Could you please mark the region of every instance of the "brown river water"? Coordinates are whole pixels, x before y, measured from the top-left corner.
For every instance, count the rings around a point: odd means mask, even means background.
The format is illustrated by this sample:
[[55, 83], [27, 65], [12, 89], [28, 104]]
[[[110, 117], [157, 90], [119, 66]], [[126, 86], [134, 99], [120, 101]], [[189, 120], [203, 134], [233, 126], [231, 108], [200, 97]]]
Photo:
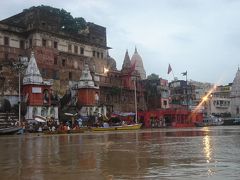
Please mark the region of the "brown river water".
[[148, 129], [135, 131], [113, 132], [86, 132], [79, 134], [55, 135], [31, 134], [7, 136], [0, 136], [0, 179], [3, 180], [70, 180], [76, 180], [81, 179], [85, 180], [126, 179], [212, 179], [220, 180], [231, 179], [240, 179], [240, 126], [221, 126], [217, 127], [180, 129]]

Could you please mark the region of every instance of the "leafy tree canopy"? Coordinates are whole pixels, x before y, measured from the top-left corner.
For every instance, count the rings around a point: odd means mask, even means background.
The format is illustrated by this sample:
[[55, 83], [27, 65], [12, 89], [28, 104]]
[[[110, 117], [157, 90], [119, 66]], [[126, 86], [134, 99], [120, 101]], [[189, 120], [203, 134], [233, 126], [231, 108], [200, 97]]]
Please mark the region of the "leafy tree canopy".
[[147, 79], [150, 80], [158, 80], [159, 79], [159, 75], [152, 73], [151, 75], [147, 76]]
[[80, 17], [73, 18], [73, 17], [70, 12], [65, 11], [67, 10], [55, 8], [50, 6], [41, 5], [36, 7], [34, 6], [28, 9], [23, 10], [23, 11], [35, 9], [33, 8], [40, 8], [44, 10], [46, 10], [53, 14], [57, 15], [60, 19], [60, 23], [61, 31], [63, 31], [73, 33], [78, 33], [82, 30], [85, 30], [87, 27], [87, 23], [84, 18]]

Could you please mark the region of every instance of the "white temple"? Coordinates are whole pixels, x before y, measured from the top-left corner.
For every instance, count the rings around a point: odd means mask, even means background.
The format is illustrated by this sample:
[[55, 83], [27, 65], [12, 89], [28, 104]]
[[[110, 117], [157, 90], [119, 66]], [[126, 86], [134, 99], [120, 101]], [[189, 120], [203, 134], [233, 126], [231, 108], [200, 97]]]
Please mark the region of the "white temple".
[[142, 59], [140, 55], [138, 54], [137, 49], [136, 47], [135, 50], [135, 51], [131, 59], [131, 62], [132, 66], [135, 66], [135, 70], [137, 70], [139, 72], [141, 79], [146, 79], [146, 73], [144, 68]]
[[230, 95], [231, 101], [231, 113], [232, 117], [240, 117], [240, 69], [238, 68], [236, 75], [233, 81], [232, 87]]
[[39, 70], [34, 56], [34, 52], [32, 52], [31, 55], [31, 57], [23, 79], [23, 83], [24, 85], [29, 84], [43, 84], [43, 80]]
[[31, 56], [31, 57], [26, 70], [25, 74], [23, 78], [23, 89], [24, 101], [26, 102], [27, 106], [27, 112], [25, 116], [26, 121], [27, 120], [33, 120], [36, 115], [40, 115], [46, 117], [53, 117], [57, 122], [58, 120], [58, 105], [53, 103], [52, 102], [51, 96], [52, 94], [50, 88], [51, 90], [51, 83], [47, 81], [43, 81], [43, 79], [37, 65], [37, 63], [33, 53], [32, 51]]
[[80, 79], [81, 80], [79, 80], [77, 85], [78, 89], [83, 88], [92, 88], [99, 89], [99, 87], [97, 86], [95, 86], [92, 76], [90, 72], [88, 64], [84, 64], [84, 65]]

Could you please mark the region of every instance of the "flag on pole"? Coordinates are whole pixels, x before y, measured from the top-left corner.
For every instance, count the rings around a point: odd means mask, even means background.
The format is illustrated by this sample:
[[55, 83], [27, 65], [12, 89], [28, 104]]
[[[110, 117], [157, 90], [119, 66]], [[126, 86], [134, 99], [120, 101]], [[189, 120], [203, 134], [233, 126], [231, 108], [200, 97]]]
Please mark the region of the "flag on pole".
[[180, 74], [184, 75], [182, 76], [187, 76], [187, 71]]
[[170, 63], [168, 67], [168, 73], [167, 71], [168, 75], [172, 70]]

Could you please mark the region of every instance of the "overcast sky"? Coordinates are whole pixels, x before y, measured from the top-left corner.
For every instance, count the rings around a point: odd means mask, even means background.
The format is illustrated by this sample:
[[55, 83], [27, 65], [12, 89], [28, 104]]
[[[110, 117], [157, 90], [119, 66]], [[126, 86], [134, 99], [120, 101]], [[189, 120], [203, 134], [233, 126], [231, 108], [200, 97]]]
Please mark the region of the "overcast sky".
[[240, 63], [240, 0], [139, 0], [71, 0], [67, 1], [61, 0], [8, 0], [6, 1], [1, 1], [0, 12], [0, 20], [21, 12], [23, 9], [43, 4], [58, 8], [62, 8], [71, 13], [73, 17], [83, 17], [86, 21], [101, 25], [107, 28], [107, 36], [108, 46], [113, 48], [109, 52], [112, 57], [116, 60], [118, 69], [120, 69], [122, 65], [126, 49], [128, 50], [131, 57], [134, 52], [135, 45], [142, 58], [147, 75], [154, 73], [165, 79], [172, 80], [174, 75], [167, 73], [168, 64], [170, 63], [174, 74], [178, 79], [186, 79], [180, 74], [187, 70], [188, 72], [188, 79], [204, 82], [208, 82], [222, 84], [232, 83]]

